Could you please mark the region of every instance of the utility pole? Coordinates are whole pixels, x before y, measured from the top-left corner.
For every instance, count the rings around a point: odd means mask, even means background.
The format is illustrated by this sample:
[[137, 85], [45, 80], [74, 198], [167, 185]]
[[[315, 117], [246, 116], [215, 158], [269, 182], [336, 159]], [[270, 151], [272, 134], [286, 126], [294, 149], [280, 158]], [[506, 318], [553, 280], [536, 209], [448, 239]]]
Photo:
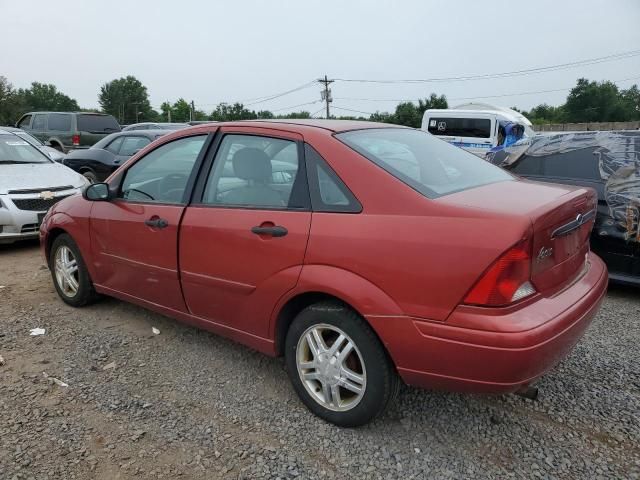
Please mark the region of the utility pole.
[[193, 99], [191, 102], [190, 118], [190, 122], [191, 121], [197, 120], [195, 118], [195, 107]]
[[171, 123], [171, 105], [168, 100], [167, 100], [166, 104], [168, 105], [167, 112], [168, 118], [168, 122]]
[[325, 74], [324, 79], [318, 79], [318, 82], [324, 84], [324, 89], [321, 93], [321, 98], [325, 101], [326, 105], [326, 118], [329, 119], [330, 117], [330, 103], [332, 102], [331, 91], [328, 87], [335, 80], [329, 80]]

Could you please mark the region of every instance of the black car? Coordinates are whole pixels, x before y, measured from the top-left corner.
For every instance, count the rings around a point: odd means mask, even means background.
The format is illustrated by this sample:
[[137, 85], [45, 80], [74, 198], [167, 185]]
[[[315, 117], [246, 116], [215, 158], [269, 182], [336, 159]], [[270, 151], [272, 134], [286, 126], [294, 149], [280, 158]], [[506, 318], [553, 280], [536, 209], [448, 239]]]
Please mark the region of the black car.
[[591, 249], [607, 263], [610, 278], [616, 282], [640, 285], [640, 131], [597, 131], [542, 135], [520, 141], [504, 150], [488, 155], [487, 160], [518, 175], [532, 180], [592, 187], [598, 192], [598, 208], [591, 240]]
[[171, 132], [170, 130], [134, 130], [114, 133], [104, 138], [86, 150], [77, 150], [69, 153], [61, 163], [82, 174], [93, 183], [103, 181], [124, 162], [139, 150], [160, 137]]

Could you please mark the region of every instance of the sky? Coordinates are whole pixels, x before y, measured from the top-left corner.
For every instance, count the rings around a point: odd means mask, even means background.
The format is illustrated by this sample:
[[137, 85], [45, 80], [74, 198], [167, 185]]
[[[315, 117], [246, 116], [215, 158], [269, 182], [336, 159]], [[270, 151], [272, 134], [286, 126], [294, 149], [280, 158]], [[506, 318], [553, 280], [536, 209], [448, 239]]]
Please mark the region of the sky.
[[[148, 88], [151, 104], [157, 110], [163, 101], [193, 100], [197, 108], [209, 112], [219, 103], [241, 101], [254, 110], [324, 112], [318, 83], [267, 101], [255, 101], [303, 86], [319, 78], [384, 80], [440, 78], [514, 71], [596, 58], [640, 49], [640, 0], [441, 1], [437, 0], [208, 0], [108, 0], [0, 0], [2, 16], [0, 71], [16, 88], [29, 86], [32, 81], [55, 84], [59, 90], [77, 100], [83, 108], [97, 107], [99, 86], [115, 78], [133, 74]], [[399, 100], [424, 98], [432, 92], [446, 95], [451, 106], [473, 101], [527, 109], [541, 103], [560, 105], [578, 77], [615, 81], [622, 89], [640, 81], [640, 55], [623, 59], [550, 72], [506, 78], [422, 83], [369, 83], [337, 81], [332, 84], [332, 114], [347, 115], [360, 112], [393, 111]], [[551, 90], [561, 91], [521, 94]]]

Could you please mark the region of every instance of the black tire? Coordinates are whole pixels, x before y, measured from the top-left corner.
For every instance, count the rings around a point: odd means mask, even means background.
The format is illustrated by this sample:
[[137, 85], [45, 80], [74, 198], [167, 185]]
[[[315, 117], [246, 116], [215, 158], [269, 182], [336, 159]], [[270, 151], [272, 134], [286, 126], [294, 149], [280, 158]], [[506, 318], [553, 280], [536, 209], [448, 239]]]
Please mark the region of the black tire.
[[89, 180], [92, 184], [97, 182], [97, 175], [91, 170], [87, 170], [82, 172], [82, 175]]
[[[81, 307], [89, 304], [95, 301], [98, 297], [79, 249], [72, 237], [67, 234], [61, 234], [54, 240], [50, 250], [49, 259], [49, 265], [54, 285], [59, 296], [64, 302], [74, 307]], [[77, 281], [77, 289], [74, 293], [70, 293], [61, 283], [58, 279], [56, 267], [56, 256], [59, 250], [64, 248], [68, 249], [71, 253], [76, 262], [77, 267], [77, 271], [73, 278]]]
[[[323, 302], [306, 307], [293, 321], [287, 333], [285, 344], [285, 359], [289, 377], [297, 394], [310, 411], [326, 421], [342, 427], [356, 427], [366, 424], [382, 413], [395, 398], [399, 389], [400, 381], [383, 345], [365, 320], [348, 307], [336, 302]], [[355, 347], [351, 355], [356, 355], [357, 368], [361, 358], [363, 365], [355, 370], [366, 372], [363, 392], [356, 404], [347, 410], [339, 411], [326, 407], [321, 400], [316, 399], [308, 389], [315, 385], [314, 381], [304, 383], [298, 370], [298, 345], [309, 345], [301, 338], [314, 327], [322, 329], [332, 334], [331, 326], [341, 330]], [[324, 384], [318, 380], [316, 392], [320, 392]], [[312, 372], [321, 372], [319, 368], [313, 366]], [[301, 351], [300, 356], [307, 355]]]

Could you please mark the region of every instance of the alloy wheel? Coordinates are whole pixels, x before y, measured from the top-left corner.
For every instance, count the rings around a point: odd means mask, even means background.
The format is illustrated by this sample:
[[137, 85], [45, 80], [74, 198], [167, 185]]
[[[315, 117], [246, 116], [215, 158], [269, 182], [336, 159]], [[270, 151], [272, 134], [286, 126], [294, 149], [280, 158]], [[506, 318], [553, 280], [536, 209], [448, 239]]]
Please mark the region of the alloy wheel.
[[65, 245], [61, 245], [57, 250], [55, 254], [54, 265], [55, 277], [61, 292], [66, 296], [70, 298], [75, 296], [78, 292], [79, 284], [78, 266], [77, 261], [73, 253], [69, 247]]
[[355, 407], [363, 398], [366, 387], [366, 370], [362, 355], [353, 341], [344, 331], [332, 325], [324, 324], [317, 324], [307, 329], [299, 339], [297, 346], [296, 362], [298, 374], [306, 390], [315, 401], [325, 408], [335, 411], [346, 411]]

